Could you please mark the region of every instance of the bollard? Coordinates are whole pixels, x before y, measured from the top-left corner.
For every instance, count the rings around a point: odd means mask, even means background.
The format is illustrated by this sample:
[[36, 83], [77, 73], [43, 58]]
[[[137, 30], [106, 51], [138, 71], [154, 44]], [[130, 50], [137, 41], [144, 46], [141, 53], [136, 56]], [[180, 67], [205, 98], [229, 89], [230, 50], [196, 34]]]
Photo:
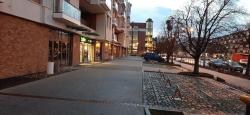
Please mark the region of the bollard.
[[240, 96], [240, 100], [246, 104], [246, 115], [250, 115], [250, 94], [246, 94], [248, 95], [244, 95]]

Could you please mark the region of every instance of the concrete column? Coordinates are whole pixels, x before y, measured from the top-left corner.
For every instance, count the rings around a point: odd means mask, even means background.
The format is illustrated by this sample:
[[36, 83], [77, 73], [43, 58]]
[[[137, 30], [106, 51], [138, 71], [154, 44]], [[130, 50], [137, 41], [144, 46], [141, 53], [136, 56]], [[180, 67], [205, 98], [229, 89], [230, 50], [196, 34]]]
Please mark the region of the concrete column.
[[105, 42], [102, 42], [100, 43], [101, 47], [101, 61], [105, 61], [106, 59], [106, 57], [105, 54], [106, 56], [105, 51], [106, 45], [105, 47]]

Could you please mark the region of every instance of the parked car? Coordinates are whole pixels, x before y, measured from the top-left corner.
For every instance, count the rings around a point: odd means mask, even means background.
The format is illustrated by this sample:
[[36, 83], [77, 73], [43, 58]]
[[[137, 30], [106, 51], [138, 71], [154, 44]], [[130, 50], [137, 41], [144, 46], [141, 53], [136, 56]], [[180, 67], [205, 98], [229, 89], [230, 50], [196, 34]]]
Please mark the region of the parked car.
[[209, 62], [208, 63], [209, 67], [216, 68], [221, 68], [223, 65], [224, 61], [221, 59], [217, 59], [213, 60]]
[[161, 58], [162, 57], [165, 61], [167, 57], [166, 54], [160, 54]]
[[243, 70], [243, 65], [242, 67], [239, 63], [231, 61], [227, 61], [223, 64], [223, 68], [226, 70], [228, 70], [232, 72], [241, 72], [242, 74]]
[[152, 61], [164, 62], [164, 59], [162, 57], [155, 53], [147, 53], [144, 55], [144, 59], [147, 61], [154, 60]]

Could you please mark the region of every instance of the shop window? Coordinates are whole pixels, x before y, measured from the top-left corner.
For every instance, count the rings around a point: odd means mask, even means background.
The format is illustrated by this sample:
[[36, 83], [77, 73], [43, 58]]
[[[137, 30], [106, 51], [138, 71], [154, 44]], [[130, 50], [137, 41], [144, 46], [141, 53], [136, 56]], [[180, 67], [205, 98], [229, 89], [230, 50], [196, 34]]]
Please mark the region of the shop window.
[[66, 33], [61, 31], [54, 30], [55, 38], [51, 39], [50, 38], [49, 44], [48, 61], [56, 63], [55, 64], [55, 72], [60, 71], [61, 67], [66, 66], [67, 66], [71, 65], [72, 61], [71, 62], [72, 54], [72, 35], [70, 33]]

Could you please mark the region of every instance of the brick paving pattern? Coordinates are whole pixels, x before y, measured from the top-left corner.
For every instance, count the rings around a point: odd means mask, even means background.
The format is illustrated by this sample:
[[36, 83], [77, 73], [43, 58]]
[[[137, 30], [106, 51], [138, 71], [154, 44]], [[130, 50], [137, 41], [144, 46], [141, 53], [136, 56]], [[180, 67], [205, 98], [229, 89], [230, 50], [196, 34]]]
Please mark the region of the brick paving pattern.
[[[225, 88], [210, 82], [201, 78], [172, 74], [165, 73], [161, 76], [159, 72], [144, 72], [143, 83], [143, 92], [144, 104], [152, 108], [156, 107], [167, 110], [177, 111], [181, 111], [188, 114], [244, 114], [245, 110], [245, 104], [240, 101], [239, 98], [240, 95], [232, 92]], [[174, 92], [177, 85], [178, 85], [180, 90], [182, 99], [178, 98], [173, 99], [172, 96]], [[167, 81], [169, 79], [172, 85], [170, 86]]]

